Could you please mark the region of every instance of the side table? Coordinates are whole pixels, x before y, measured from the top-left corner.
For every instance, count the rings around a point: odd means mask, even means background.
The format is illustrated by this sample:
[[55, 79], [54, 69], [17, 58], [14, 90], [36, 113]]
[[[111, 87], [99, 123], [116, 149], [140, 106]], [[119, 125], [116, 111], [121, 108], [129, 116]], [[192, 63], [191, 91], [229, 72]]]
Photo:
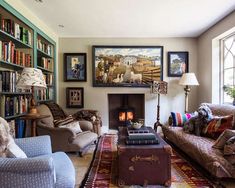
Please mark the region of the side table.
[[21, 117], [21, 119], [23, 119], [27, 121], [26, 123], [26, 127], [28, 125], [28, 121], [31, 121], [31, 135], [32, 137], [36, 136], [36, 122], [37, 120], [45, 118], [50, 117], [50, 115], [38, 115], [40, 116], [36, 115], [29, 115], [27, 114]]

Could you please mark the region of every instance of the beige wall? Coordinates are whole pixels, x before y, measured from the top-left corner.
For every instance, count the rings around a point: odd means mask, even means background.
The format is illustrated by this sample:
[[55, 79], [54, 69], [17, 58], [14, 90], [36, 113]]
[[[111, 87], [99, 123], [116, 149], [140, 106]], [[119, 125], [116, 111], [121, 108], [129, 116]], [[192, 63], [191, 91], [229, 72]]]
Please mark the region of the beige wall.
[[235, 11], [212, 27], [198, 38], [198, 72], [199, 80], [200, 84], [198, 92], [198, 103], [204, 102], [208, 102], [219, 103], [219, 80], [220, 76], [219, 69], [219, 57], [220, 59], [219, 50], [219, 39], [230, 32], [234, 31], [235, 23]]
[[[157, 98], [149, 93], [149, 89], [143, 88], [109, 88], [101, 87], [97, 88], [92, 87], [92, 45], [159, 45], [164, 46], [164, 80], [169, 82], [169, 88], [167, 96], [161, 96], [161, 122], [166, 122], [169, 115], [170, 111], [175, 111], [184, 112], [184, 94], [183, 87], [178, 85], [179, 78], [171, 78], [167, 77], [167, 51], [189, 51], [189, 68], [191, 72], [197, 73], [197, 40], [193, 38], [156, 38], [152, 39], [144, 38], [140, 39], [132, 38], [114, 38], [116, 39], [108, 38], [59, 38], [59, 54], [58, 71], [59, 79], [58, 86], [59, 84], [58, 103], [64, 108], [66, 108], [66, 102], [65, 87], [84, 87], [85, 96], [84, 97], [84, 108], [88, 109], [97, 109], [101, 114], [104, 124], [103, 131], [106, 131], [108, 126], [108, 107], [107, 94], [112, 93], [145, 93], [145, 115], [146, 125], [153, 125], [156, 120], [156, 112]], [[63, 82], [63, 53], [67, 53], [78, 52], [83, 52], [87, 53], [87, 82]], [[196, 86], [190, 94], [190, 110], [195, 110], [197, 106], [197, 97]], [[72, 113], [79, 109], [65, 109], [68, 113]]]

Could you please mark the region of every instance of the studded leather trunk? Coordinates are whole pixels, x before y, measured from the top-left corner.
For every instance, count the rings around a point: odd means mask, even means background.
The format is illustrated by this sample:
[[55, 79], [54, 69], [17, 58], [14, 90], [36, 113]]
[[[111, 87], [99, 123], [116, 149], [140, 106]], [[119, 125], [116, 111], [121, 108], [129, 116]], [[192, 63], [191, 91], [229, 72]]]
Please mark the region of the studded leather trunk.
[[159, 144], [151, 145], [126, 145], [125, 140], [127, 136], [127, 132], [125, 128], [121, 128], [119, 131], [118, 146], [118, 182], [119, 186], [132, 185], [140, 185], [144, 186], [151, 185], [162, 185], [167, 187], [171, 185], [171, 154], [172, 150], [170, 146], [160, 137], [156, 135], [159, 141]]

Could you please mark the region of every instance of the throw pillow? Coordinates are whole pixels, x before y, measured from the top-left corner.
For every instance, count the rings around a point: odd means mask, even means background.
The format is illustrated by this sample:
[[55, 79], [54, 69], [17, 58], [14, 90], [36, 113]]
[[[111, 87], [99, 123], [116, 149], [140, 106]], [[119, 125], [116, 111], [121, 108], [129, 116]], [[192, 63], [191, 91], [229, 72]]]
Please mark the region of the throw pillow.
[[217, 117], [211, 120], [207, 126], [203, 129], [203, 134], [208, 137], [215, 139], [217, 139], [224, 130], [228, 129], [232, 129], [232, 127], [233, 115], [228, 115], [230, 116]]
[[65, 125], [74, 121], [74, 117], [73, 119], [72, 115], [67, 116], [66, 118], [57, 120], [54, 120], [54, 125], [55, 127], [59, 127]]
[[226, 129], [218, 138], [215, 142], [212, 147], [218, 149], [223, 149], [227, 140], [234, 136], [235, 136], [235, 130]]
[[59, 128], [67, 128], [71, 130], [77, 134], [78, 133], [82, 132], [82, 131], [80, 127], [79, 121], [74, 121], [72, 122], [71, 122], [65, 125], [59, 126]]
[[235, 136], [232, 137], [228, 140], [227, 141], [224, 147], [224, 156], [231, 164], [235, 164]]
[[13, 158], [27, 158], [26, 154], [16, 145], [12, 137], [10, 135], [10, 141], [7, 148], [6, 153], [6, 157]]
[[171, 112], [172, 122], [172, 126], [183, 126], [183, 125], [186, 121], [192, 117], [193, 116], [189, 113], [184, 114], [176, 112]]

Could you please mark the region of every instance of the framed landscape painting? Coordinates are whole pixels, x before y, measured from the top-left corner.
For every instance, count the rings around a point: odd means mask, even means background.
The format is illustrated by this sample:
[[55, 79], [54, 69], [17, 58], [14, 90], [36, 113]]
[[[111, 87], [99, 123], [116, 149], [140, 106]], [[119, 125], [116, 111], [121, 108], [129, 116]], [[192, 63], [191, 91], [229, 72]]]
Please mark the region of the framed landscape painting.
[[83, 108], [84, 106], [84, 88], [80, 87], [70, 87], [66, 88], [66, 107], [69, 108]]
[[86, 66], [86, 53], [65, 53], [64, 56], [64, 81], [86, 81], [86, 71], [87, 73]]
[[185, 73], [187, 73], [189, 68], [188, 67], [188, 52], [168, 52], [168, 77], [180, 77]]
[[92, 46], [93, 58], [93, 86], [96, 87], [149, 87], [151, 82], [155, 80], [158, 81], [163, 79], [163, 46]]

